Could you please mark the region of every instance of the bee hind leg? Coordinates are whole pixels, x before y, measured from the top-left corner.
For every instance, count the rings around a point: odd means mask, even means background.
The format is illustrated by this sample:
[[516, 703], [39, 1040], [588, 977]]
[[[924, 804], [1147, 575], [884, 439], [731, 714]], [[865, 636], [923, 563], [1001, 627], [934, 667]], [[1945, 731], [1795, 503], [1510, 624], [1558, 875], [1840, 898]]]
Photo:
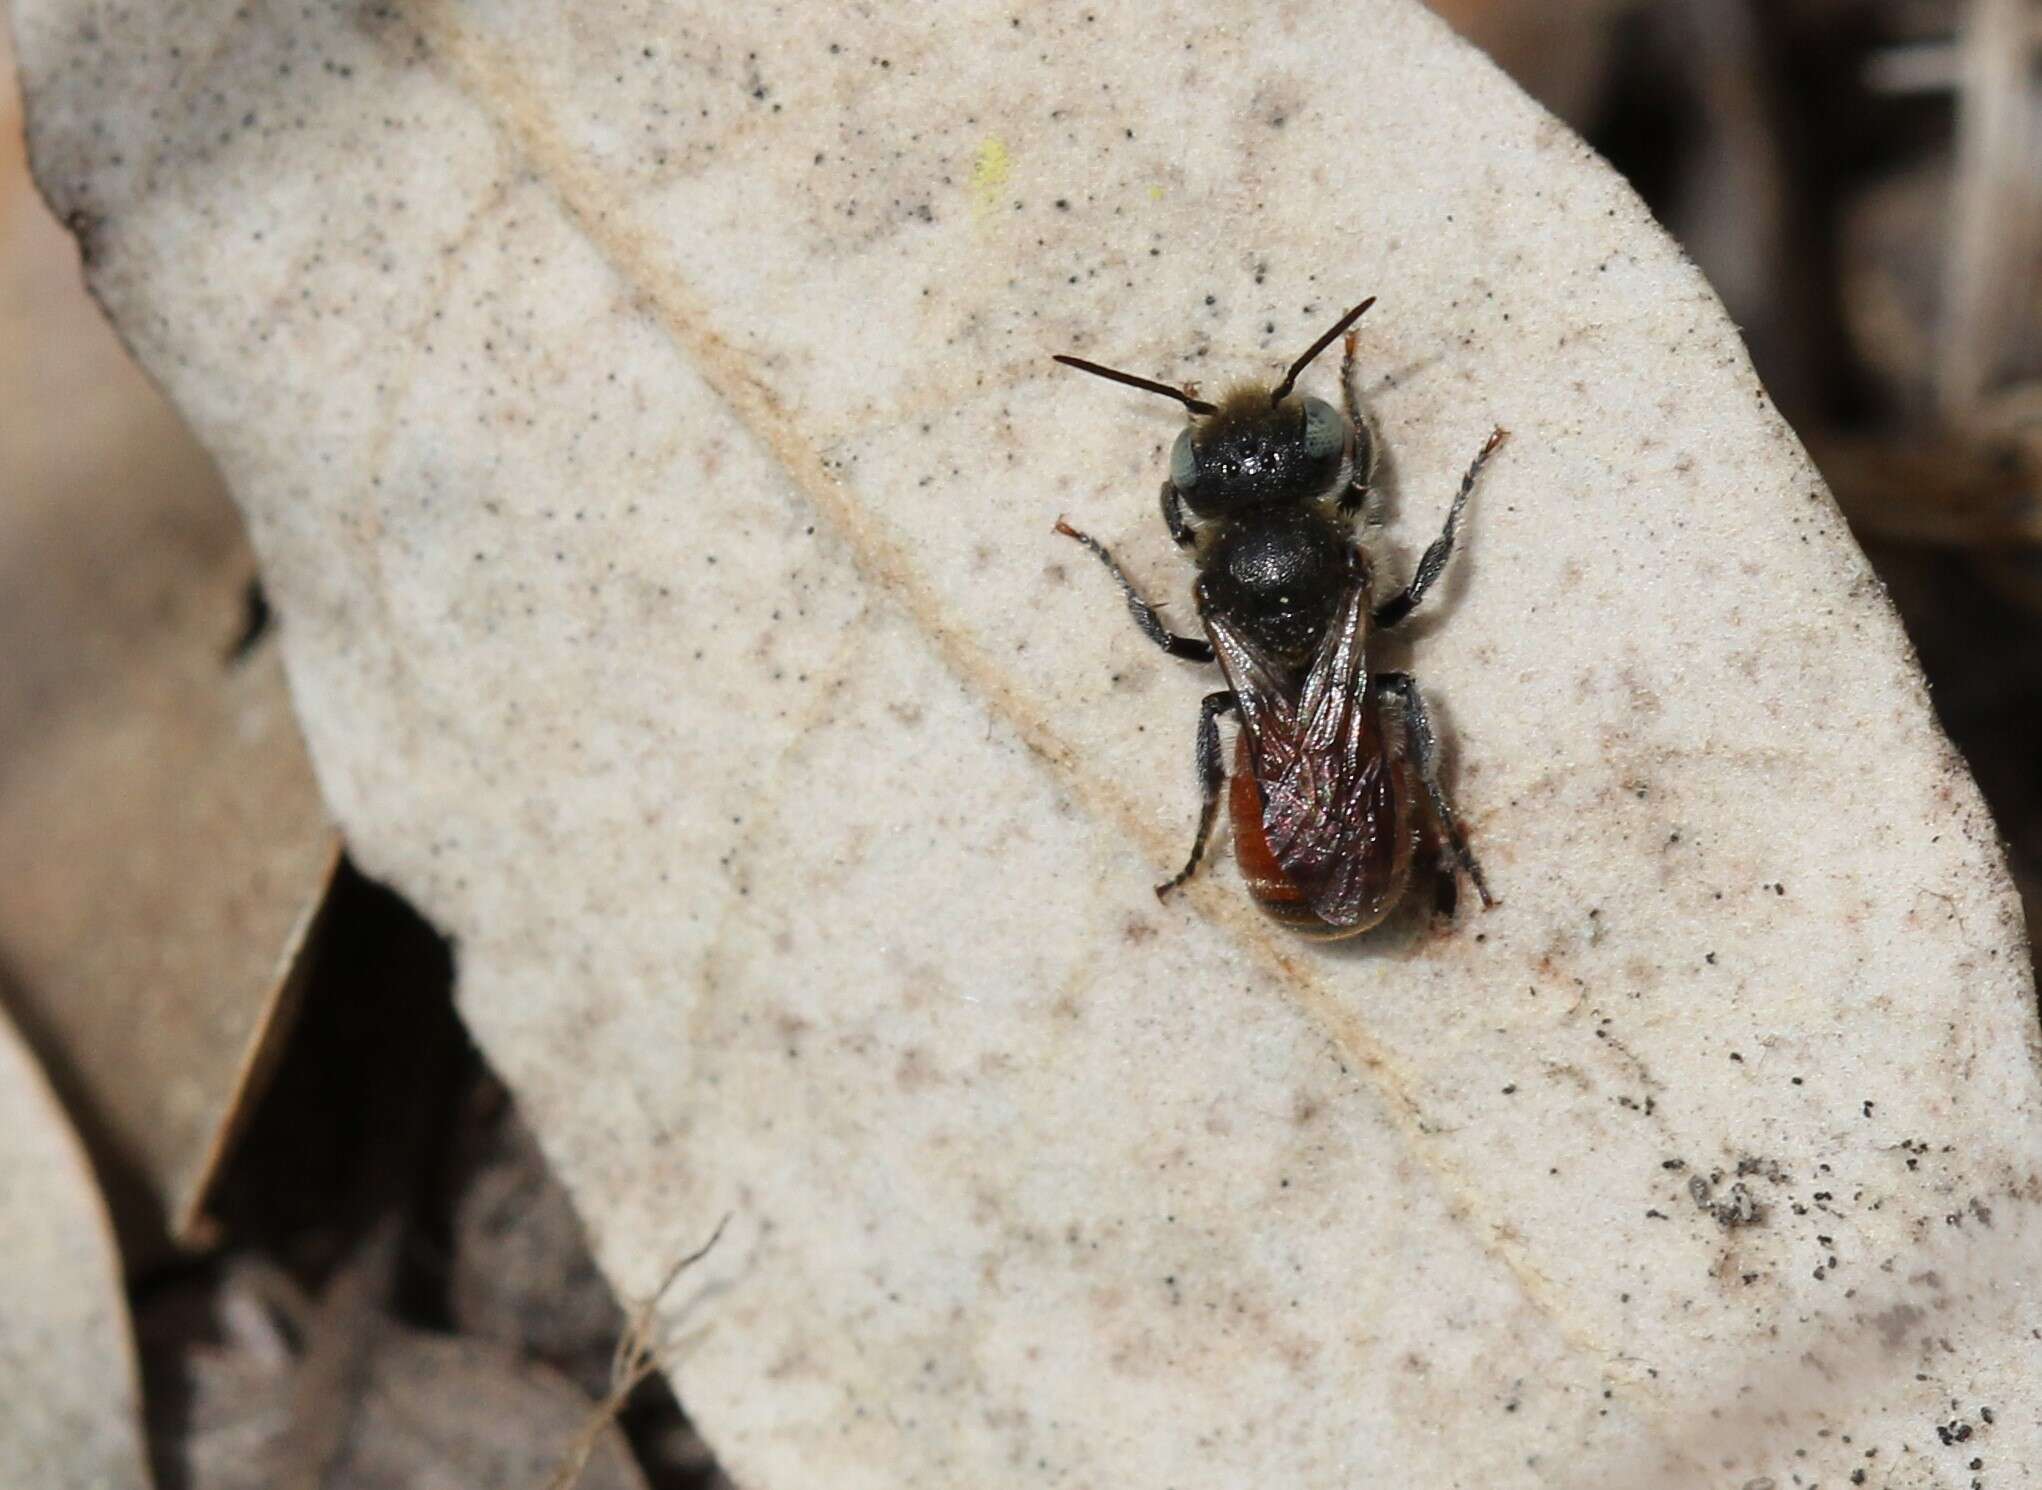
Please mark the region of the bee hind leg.
[[1162, 650], [1174, 657], [1197, 662], [1210, 662], [1214, 660], [1210, 643], [1203, 639], [1177, 636], [1165, 627], [1155, 607], [1146, 601], [1107, 548], [1089, 535], [1073, 528], [1060, 518], [1055, 526], [1055, 531], [1080, 543], [1094, 554], [1107, 569], [1121, 589], [1130, 614], [1144, 634]]
[[1230, 691], [1217, 691], [1206, 696], [1202, 703], [1196, 746], [1196, 763], [1203, 797], [1199, 822], [1192, 850], [1183, 868], [1170, 879], [1155, 888], [1160, 900], [1185, 883], [1195, 872], [1203, 857], [1216, 819], [1219, 802], [1226, 775], [1217, 720], [1220, 714], [1238, 709], [1237, 697]]
[[1469, 847], [1450, 802], [1438, 778], [1436, 740], [1429, 716], [1413, 677], [1401, 672], [1375, 673], [1373, 681], [1384, 690], [1396, 694], [1402, 706], [1403, 721], [1412, 760], [1429, 797], [1438, 831], [1453, 859], [1471, 881], [1485, 909], [1495, 905], [1483, 871]]
[[1434, 860], [1433, 890], [1434, 914], [1440, 919], [1450, 921], [1455, 917], [1459, 903], [1459, 879], [1454, 862], [1449, 857], [1450, 851], [1442, 845], [1435, 845], [1431, 850]]

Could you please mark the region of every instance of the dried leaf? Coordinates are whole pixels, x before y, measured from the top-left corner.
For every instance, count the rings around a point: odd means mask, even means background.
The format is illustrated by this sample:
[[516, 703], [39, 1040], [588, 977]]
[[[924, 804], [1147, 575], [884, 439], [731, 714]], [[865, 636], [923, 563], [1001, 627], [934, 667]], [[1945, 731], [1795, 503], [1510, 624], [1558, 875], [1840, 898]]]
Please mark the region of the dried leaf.
[[1492, 58], [1544, 106], [1568, 122], [1580, 125], [1590, 118], [1610, 79], [1618, 24], [1643, 6], [1639, 0], [1464, 0], [1436, 0], [1430, 7]]
[[[550, 1370], [485, 1343], [385, 1327], [365, 1360], [352, 1394], [329, 1405], [336, 1416], [336, 1457], [320, 1483], [330, 1490], [374, 1490], [385, 1485], [432, 1490], [487, 1486], [494, 1490], [543, 1490], [563, 1454], [588, 1423], [595, 1404]], [[252, 1490], [277, 1484], [295, 1466], [288, 1457], [294, 1376], [248, 1351], [213, 1345], [196, 1350], [189, 1364], [187, 1422], [181, 1425], [176, 1470], [190, 1490]], [[623, 1435], [612, 1426], [593, 1436], [580, 1490], [644, 1490]]]
[[[2038, 1184], [2036, 1025], [2015, 900], [1976, 790], [1940, 734], [1890, 609], [1710, 292], [1607, 169], [1417, 6], [1395, 0], [1218, 17], [964, 5], [792, 17], [756, 8], [410, 7], [297, 14], [214, 5], [148, 18], [91, 0], [19, 4], [38, 175], [91, 241], [94, 287], [219, 457], [264, 553], [298, 699], [350, 843], [459, 940], [463, 1010], [580, 1209], [619, 1292], [644, 1298], [679, 1244], [731, 1209], [731, 1235], [664, 1307], [665, 1358], [691, 1414], [740, 1484], [1460, 1485], [1842, 1483], [1874, 1448], [1891, 1485], [1963, 1485], [1970, 1457], [2034, 1461], [2042, 1392], [2025, 1314], [1995, 1289], [1894, 1340], [1847, 1397], [1780, 1391], [1777, 1369], [1868, 1338], [1854, 1316], [1938, 1236], [2027, 1205]], [[1197, 675], [1146, 648], [1091, 561], [1049, 531], [1059, 510], [1084, 519], [1157, 589], [1184, 581], [1152, 496], [1182, 411], [1051, 367], [1057, 350], [1210, 383], [1273, 369], [1366, 292], [1366, 391], [1390, 447], [1388, 552], [1409, 561], [1492, 422], [1510, 426], [1434, 615], [1398, 646], [1446, 717], [1453, 781], [1504, 905], [1447, 933], [1405, 925], [1330, 952], [1289, 939], [1250, 909], [1228, 869], [1161, 909], [1148, 889], [1187, 846]], [[1706, 1412], [1746, 1384], [1774, 1390], [1771, 1420], [1714, 1436]], [[1976, 1439], [1942, 1443], [1958, 1402]]]
[[[594, 1405], [550, 1369], [511, 1357], [484, 1342], [413, 1335], [373, 1356], [362, 1420], [334, 1482], [339, 1490], [390, 1485], [456, 1490], [479, 1485], [514, 1490], [547, 1486], [564, 1448], [582, 1432]], [[577, 1490], [643, 1490], [644, 1484], [621, 1434], [613, 1426], [596, 1435]]]
[[1958, 433], [1891, 439], [1831, 435], [1810, 443], [1847, 514], [1866, 536], [1905, 543], [1955, 547], [2042, 546], [2042, 426], [2025, 435], [1994, 440]]
[[2037, 41], [2042, 34], [2033, 0], [1968, 0], [1962, 37], [1954, 188], [1948, 202], [1950, 251], [1944, 262], [1943, 331], [1935, 366], [1936, 390], [1946, 415], [1959, 424], [1975, 416], [2024, 331], [2031, 340], [2038, 328], [2037, 281], [2042, 272], [2042, 86], [2034, 72]]
[[111, 1226], [86, 1156], [46, 1080], [10, 1022], [0, 1013], [0, 1239], [4, 1239], [5, 1275], [0, 1280], [0, 1460], [11, 1483], [51, 1490], [143, 1490], [151, 1483], [144, 1459], [136, 1360]]
[[535, 1356], [562, 1371], [582, 1389], [597, 1395], [609, 1391], [614, 1344], [627, 1323], [612, 1293], [592, 1263], [585, 1234], [564, 1190], [549, 1170], [533, 1138], [513, 1110], [499, 1109], [492, 1117], [477, 1116], [454, 1216], [449, 1302], [457, 1329]]
[[75, 1112], [106, 1178], [132, 1261], [144, 1257], [167, 1225], [195, 1239], [204, 1190], [267, 1056], [267, 1042], [287, 1026], [289, 975], [338, 851], [293, 718], [274, 645], [230, 657], [249, 625], [254, 560], [212, 466], [116, 341], [79, 281], [76, 248], [35, 199], [13, 129], [0, 120], [0, 404], [0, 652], [10, 663], [0, 681], [0, 953], [11, 979], [6, 998]]

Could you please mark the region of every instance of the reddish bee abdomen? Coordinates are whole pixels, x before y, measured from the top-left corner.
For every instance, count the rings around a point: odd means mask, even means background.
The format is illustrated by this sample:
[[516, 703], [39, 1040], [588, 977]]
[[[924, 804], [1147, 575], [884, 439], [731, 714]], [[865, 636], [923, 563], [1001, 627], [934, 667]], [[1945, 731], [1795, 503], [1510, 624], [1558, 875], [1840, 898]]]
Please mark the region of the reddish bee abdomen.
[[1334, 940], [1357, 935], [1379, 924], [1400, 901], [1408, 885], [1417, 840], [1414, 789], [1418, 785], [1407, 762], [1394, 761], [1390, 820], [1364, 860], [1369, 890], [1361, 915], [1350, 924], [1329, 924], [1313, 908], [1308, 894], [1283, 871], [1270, 847], [1264, 823], [1264, 799], [1249, 758], [1245, 736], [1237, 740], [1229, 803], [1235, 858], [1252, 899], [1269, 916], [1291, 930], [1313, 939]]

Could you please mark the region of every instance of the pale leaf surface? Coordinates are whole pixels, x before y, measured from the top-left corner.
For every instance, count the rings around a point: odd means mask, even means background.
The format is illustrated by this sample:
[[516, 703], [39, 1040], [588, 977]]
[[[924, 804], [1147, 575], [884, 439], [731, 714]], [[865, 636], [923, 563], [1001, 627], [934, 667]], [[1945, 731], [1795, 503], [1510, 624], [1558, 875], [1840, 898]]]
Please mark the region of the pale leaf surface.
[[[2042, 1458], [2036, 1344], [2003, 1271], [1925, 1265], [1938, 1240], [2008, 1229], [2037, 1184], [2035, 1022], [2015, 903], [1976, 790], [1940, 734], [1890, 608], [1708, 289], [1607, 168], [1432, 18], [1404, 0], [1203, 10], [395, 5], [336, 9], [19, 0], [39, 177], [91, 246], [96, 290], [215, 453], [252, 520], [321, 782], [356, 851], [458, 939], [462, 1008], [585, 1216], [606, 1271], [635, 1300], [727, 1210], [732, 1229], [665, 1305], [680, 1394], [738, 1481], [757, 1490], [975, 1485], [1504, 1487], [1869, 1480], [1897, 1487], [2019, 1483]], [[1390, 451], [1388, 548], [1408, 564], [1492, 423], [1510, 427], [1431, 616], [1384, 659], [1413, 666], [1446, 726], [1451, 779], [1504, 904], [1443, 934], [1412, 923], [1332, 953], [1285, 938], [1247, 905], [1227, 868], [1161, 909], [1149, 891], [1187, 845], [1197, 673], [1148, 649], [1088, 557], [1049, 531], [1060, 511], [1100, 533], [1161, 596], [1184, 592], [1154, 497], [1179, 412], [1050, 366], [1066, 350], [1213, 387], [1273, 369], [1364, 293], [1364, 377]], [[1713, 1411], [1756, 1394], [1777, 1411], [1750, 1427]]]
[[0, 1012], [0, 1261], [0, 1461], [9, 1483], [55, 1490], [146, 1490], [150, 1484], [140, 1423], [137, 1366], [120, 1265], [110, 1222], [86, 1154], [36, 1061], [4, 1012]]

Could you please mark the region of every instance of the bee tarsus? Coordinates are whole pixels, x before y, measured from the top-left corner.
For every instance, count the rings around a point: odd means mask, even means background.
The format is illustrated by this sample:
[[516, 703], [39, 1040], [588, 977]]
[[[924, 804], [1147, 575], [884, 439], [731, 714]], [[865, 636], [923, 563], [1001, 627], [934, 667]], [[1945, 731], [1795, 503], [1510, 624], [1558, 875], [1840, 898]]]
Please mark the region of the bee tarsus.
[[1191, 878], [1196, 871], [1205, 852], [1215, 820], [1226, 777], [1218, 719], [1223, 712], [1238, 712], [1238, 700], [1231, 690], [1219, 690], [1205, 696], [1202, 701], [1195, 756], [1202, 795], [1201, 813], [1192, 848], [1183, 867], [1168, 880], [1154, 887], [1157, 898], [1163, 899]]

